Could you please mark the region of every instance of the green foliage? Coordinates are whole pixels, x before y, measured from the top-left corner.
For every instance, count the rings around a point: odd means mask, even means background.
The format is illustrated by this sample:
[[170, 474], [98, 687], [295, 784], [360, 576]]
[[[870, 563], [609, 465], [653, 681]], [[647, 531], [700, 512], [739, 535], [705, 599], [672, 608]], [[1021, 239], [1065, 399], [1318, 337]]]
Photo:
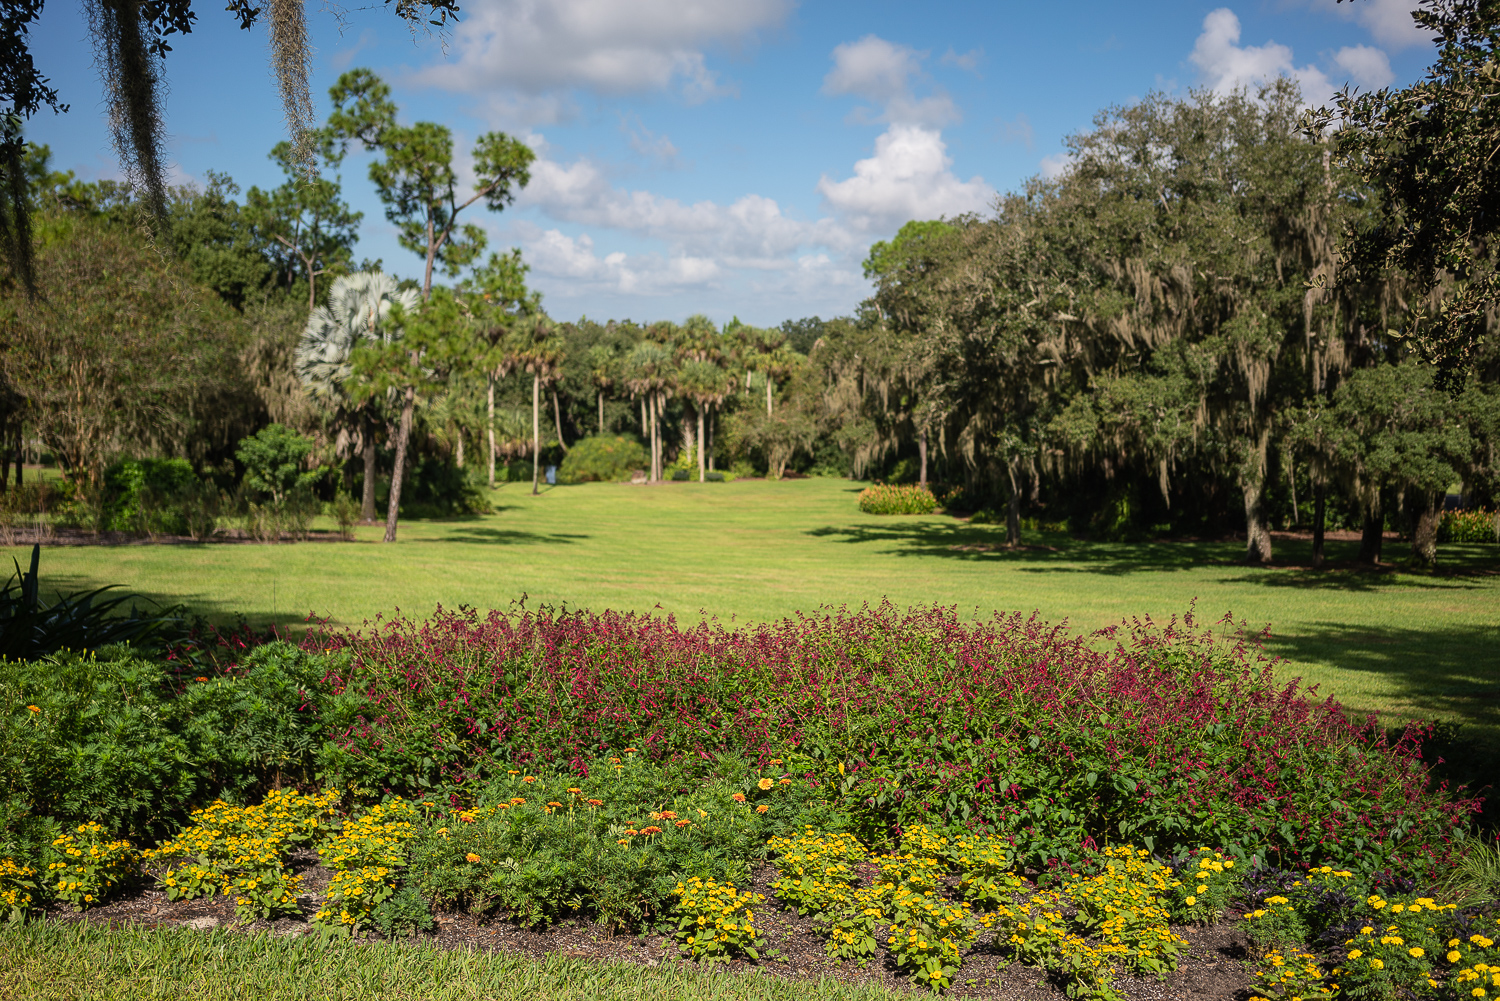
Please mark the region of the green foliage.
[[269, 644], [250, 652], [237, 672], [179, 679], [167, 664], [124, 655], [107, 658], [62, 653], [37, 661], [0, 661], [0, 689], [6, 696], [0, 722], [0, 801], [13, 801], [23, 814], [54, 817], [66, 823], [100, 821], [110, 830], [141, 839], [170, 830], [185, 816], [189, 806], [219, 793], [245, 796], [279, 779], [309, 783], [325, 736], [315, 705], [327, 690], [321, 679], [331, 660], [284, 644]]
[[401, 512], [408, 517], [461, 517], [489, 513], [490, 507], [484, 486], [483, 471], [476, 467], [461, 468], [450, 460], [430, 455], [421, 457], [412, 470], [408, 489], [403, 491]]
[[558, 482], [567, 484], [629, 480], [632, 471], [647, 467], [648, 459], [645, 448], [634, 438], [617, 435], [598, 435], [575, 442], [564, 458], [558, 474]]
[[677, 898], [678, 936], [686, 953], [697, 961], [723, 961], [742, 954], [753, 960], [759, 959], [759, 949], [764, 947], [764, 941], [754, 923], [754, 909], [765, 902], [764, 896], [752, 891], [740, 891], [732, 884], [721, 884], [712, 879], [691, 877], [677, 885], [673, 892]]
[[298, 492], [306, 490], [325, 474], [322, 469], [306, 470], [305, 464], [314, 447], [312, 440], [281, 424], [272, 424], [241, 440], [236, 451], [236, 457], [245, 467], [243, 482], [246, 488], [256, 494], [269, 497], [273, 505], [280, 506]]
[[898, 514], [930, 514], [937, 508], [937, 501], [931, 491], [925, 487], [912, 485], [905, 486], [880, 484], [862, 490], [858, 497], [860, 510], [866, 513], [881, 515]]
[[61, 834], [51, 843], [44, 877], [47, 894], [79, 911], [105, 904], [116, 891], [128, 888], [138, 875], [139, 853], [129, 841], [110, 837], [100, 823], [91, 821], [77, 826], [76, 830]]
[[188, 534], [188, 519], [181, 502], [196, 493], [200, 481], [189, 463], [182, 459], [148, 459], [125, 459], [110, 466], [104, 473], [105, 505], [103, 529], [144, 534]]

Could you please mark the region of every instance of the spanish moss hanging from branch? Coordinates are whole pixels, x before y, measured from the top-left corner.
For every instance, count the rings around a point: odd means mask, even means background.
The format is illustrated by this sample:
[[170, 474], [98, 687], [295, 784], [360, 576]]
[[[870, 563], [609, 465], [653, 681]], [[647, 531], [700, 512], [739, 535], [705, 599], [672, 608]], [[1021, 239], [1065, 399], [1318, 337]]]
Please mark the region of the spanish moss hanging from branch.
[[313, 132], [314, 112], [309, 87], [311, 53], [308, 47], [304, 0], [269, 0], [269, 30], [273, 68], [277, 78], [292, 149], [292, 158], [310, 180], [317, 170], [316, 152]]
[[162, 55], [168, 47], [157, 37], [148, 42], [148, 32], [155, 34], [155, 27], [143, 15], [141, 0], [87, 0], [86, 8], [95, 48], [95, 56], [109, 104], [109, 124], [124, 174], [154, 219], [166, 219], [166, 187], [161, 154], [165, 133], [161, 112], [163, 82], [161, 76]]

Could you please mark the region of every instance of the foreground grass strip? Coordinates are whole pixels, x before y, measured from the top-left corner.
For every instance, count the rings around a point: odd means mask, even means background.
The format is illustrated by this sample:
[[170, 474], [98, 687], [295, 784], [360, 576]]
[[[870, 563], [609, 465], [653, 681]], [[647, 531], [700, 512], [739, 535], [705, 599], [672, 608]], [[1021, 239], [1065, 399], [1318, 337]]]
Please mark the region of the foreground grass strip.
[[35, 922], [20, 927], [0, 926], [0, 998], [25, 998], [40, 1001], [140, 1001], [147, 999], [234, 1001], [376, 1001], [493, 1001], [546, 998], [558, 1001], [633, 1001], [668, 997], [706, 1001], [885, 1001], [904, 996], [881, 989], [852, 987], [829, 980], [794, 982], [753, 973], [737, 974], [676, 967], [654, 969], [554, 956], [539, 962], [501, 953], [444, 949], [434, 945], [378, 942], [322, 944], [311, 937], [278, 937], [217, 931], [209, 932]]

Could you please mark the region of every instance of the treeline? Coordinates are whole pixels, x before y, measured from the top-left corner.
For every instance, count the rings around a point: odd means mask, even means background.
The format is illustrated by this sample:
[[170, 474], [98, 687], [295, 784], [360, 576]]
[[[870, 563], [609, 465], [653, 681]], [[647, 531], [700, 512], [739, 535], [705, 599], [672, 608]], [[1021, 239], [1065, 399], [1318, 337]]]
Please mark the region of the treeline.
[[[484, 506], [479, 487], [512, 478], [539, 481], [542, 469], [623, 434], [647, 477], [816, 474], [932, 484], [947, 508], [1006, 522], [1013, 543], [1031, 523], [1116, 538], [1243, 533], [1251, 562], [1270, 560], [1273, 528], [1311, 527], [1319, 562], [1325, 529], [1360, 530], [1362, 560], [1379, 561], [1385, 531], [1405, 532], [1420, 562], [1433, 559], [1441, 509], [1455, 487], [1471, 508], [1496, 504], [1500, 361], [1495, 346], [1493, 160], [1479, 156], [1500, 133], [1480, 97], [1497, 87], [1481, 70], [1494, 53], [1478, 7], [1448, 3], [1455, 21], [1420, 100], [1448, 125], [1418, 136], [1406, 91], [1340, 96], [1341, 127], [1308, 112], [1288, 79], [1252, 93], [1160, 95], [1100, 113], [1091, 129], [1070, 138], [1067, 169], [998, 200], [992, 215], [910, 223], [864, 262], [876, 291], [850, 318], [792, 320], [770, 329], [694, 316], [683, 322], [557, 321], [546, 314], [518, 251], [486, 254], [484, 231], [460, 214], [503, 210], [529, 179], [530, 150], [497, 132], [475, 142], [476, 188], [459, 190], [449, 130], [432, 122], [400, 127], [385, 84], [364, 69], [345, 74], [330, 92], [334, 110], [318, 134], [324, 178], [309, 185], [279, 146], [289, 181], [274, 192], [239, 192], [227, 177], [173, 193], [170, 231], [150, 230], [128, 190], [47, 172], [43, 150], [32, 154], [41, 301], [8, 288], [1, 406], [9, 455], [22, 440], [46, 449], [81, 483], [122, 455], [174, 455], [231, 477], [237, 440], [273, 421], [312, 437], [305, 463], [335, 470], [316, 489], [358, 498], [367, 521], [384, 505], [390, 539], [401, 511], [452, 513]], [[403, 282], [352, 256], [356, 215], [342, 201], [338, 168], [356, 146], [377, 154], [368, 174], [403, 245], [422, 261], [420, 280]], [[1453, 159], [1459, 139], [1478, 149], [1470, 171], [1421, 170]]]

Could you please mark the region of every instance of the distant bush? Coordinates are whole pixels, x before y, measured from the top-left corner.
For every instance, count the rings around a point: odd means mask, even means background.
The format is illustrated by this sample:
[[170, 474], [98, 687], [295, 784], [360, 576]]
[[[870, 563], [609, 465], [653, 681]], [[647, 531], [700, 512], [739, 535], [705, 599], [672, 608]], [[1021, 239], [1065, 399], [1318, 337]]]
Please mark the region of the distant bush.
[[[454, 517], [488, 513], [490, 508], [484, 489], [484, 472], [476, 466], [461, 468], [450, 461], [429, 455], [416, 464], [407, 488], [402, 497], [401, 512], [406, 517]], [[526, 480], [530, 478], [530, 469], [528, 464]]]
[[725, 472], [714, 470], [705, 472], [705, 482], [726, 482], [726, 477]]
[[877, 484], [862, 491], [858, 495], [860, 510], [868, 513], [881, 515], [892, 514], [930, 514], [937, 508], [937, 500], [927, 487]]
[[189, 499], [196, 497], [200, 482], [192, 467], [185, 459], [124, 459], [109, 467], [104, 474], [105, 493], [102, 529], [109, 531], [130, 532], [143, 535], [169, 534], [176, 535], [188, 534], [190, 509]]
[[1445, 511], [1438, 527], [1438, 543], [1494, 543], [1500, 535], [1500, 514], [1482, 509]]
[[684, 482], [691, 480], [691, 475], [688, 470], [682, 469], [678, 469], [670, 471], [670, 477], [671, 481]]
[[645, 448], [633, 438], [616, 435], [599, 435], [580, 440], [573, 445], [563, 460], [558, 477], [560, 483], [569, 484], [628, 480], [632, 471], [647, 466], [648, 460]]

